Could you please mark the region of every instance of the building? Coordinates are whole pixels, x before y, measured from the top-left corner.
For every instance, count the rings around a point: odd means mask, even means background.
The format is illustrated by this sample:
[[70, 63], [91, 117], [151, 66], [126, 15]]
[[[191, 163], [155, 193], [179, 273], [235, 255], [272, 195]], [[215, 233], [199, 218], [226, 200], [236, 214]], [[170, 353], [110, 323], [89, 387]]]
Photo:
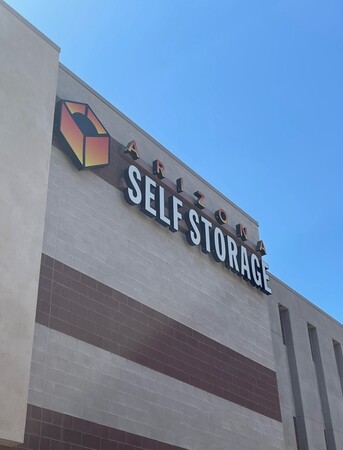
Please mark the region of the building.
[[269, 273], [256, 221], [237, 207], [58, 62], [60, 49], [0, 0], [0, 47], [2, 56], [0, 74], [1, 126], [0, 228], [2, 233], [0, 259], [0, 300], [2, 309], [0, 332], [0, 449], [12, 446], [34, 450], [139, 450], [174, 450], [178, 449], [207, 450], [307, 450], [343, 450], [343, 327]]

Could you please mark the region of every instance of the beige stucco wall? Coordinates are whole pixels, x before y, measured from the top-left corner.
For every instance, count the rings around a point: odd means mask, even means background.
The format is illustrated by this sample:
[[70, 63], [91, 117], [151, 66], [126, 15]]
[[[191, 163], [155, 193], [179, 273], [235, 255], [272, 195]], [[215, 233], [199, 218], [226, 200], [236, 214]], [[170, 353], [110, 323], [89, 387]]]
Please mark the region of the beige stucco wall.
[[[324, 430], [331, 431], [335, 438], [337, 450], [343, 450], [343, 410], [342, 393], [333, 344], [333, 339], [343, 345], [343, 328], [341, 324], [323, 312], [300, 295], [275, 277], [271, 275], [271, 286], [274, 293], [268, 299], [277, 378], [278, 382], [286, 450], [293, 450], [296, 446], [293, 417], [297, 416], [298, 421], [303, 421], [305, 428], [298, 432], [300, 436], [306, 433], [309, 450], [320, 450], [326, 448]], [[323, 371], [322, 377], [318, 378], [315, 365], [312, 357], [307, 325], [315, 327], [318, 337], [317, 359], [321, 360]], [[291, 332], [291, 341], [287, 346], [283, 343], [281, 326], [279, 314], [279, 305], [287, 309], [289, 313], [289, 324]], [[325, 389], [326, 401], [321, 400], [320, 389]], [[288, 347], [292, 348], [292, 356], [288, 357]], [[293, 391], [292, 388], [292, 375], [293, 377]]]
[[23, 440], [29, 379], [40, 262], [46, 202], [48, 172], [51, 148], [51, 140], [58, 62], [59, 49], [15, 13], [4, 3], [0, 0], [0, 129], [1, 141], [0, 190], [0, 306], [1, 310], [0, 319], [0, 444], [12, 445]]

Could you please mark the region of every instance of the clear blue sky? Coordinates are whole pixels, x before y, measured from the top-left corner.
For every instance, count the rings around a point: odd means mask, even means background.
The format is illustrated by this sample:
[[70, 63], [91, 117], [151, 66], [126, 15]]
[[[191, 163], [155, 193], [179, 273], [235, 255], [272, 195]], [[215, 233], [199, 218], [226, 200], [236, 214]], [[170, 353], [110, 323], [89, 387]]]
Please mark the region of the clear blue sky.
[[342, 0], [104, 0], [61, 0], [54, 2], [39, 0], [8, 0], [10, 5], [61, 47], [61, 62], [69, 68], [187, 164], [257, 220], [268, 251], [267, 259], [272, 273], [338, 320], [343, 323], [343, 6]]

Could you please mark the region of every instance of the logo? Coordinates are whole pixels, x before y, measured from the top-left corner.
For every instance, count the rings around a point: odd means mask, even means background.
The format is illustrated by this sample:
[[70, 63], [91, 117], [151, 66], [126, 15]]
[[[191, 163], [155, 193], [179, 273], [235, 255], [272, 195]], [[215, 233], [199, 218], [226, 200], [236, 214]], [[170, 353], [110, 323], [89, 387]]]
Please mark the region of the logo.
[[64, 100], [57, 102], [55, 120], [55, 131], [61, 142], [64, 148], [71, 158], [78, 169], [87, 169], [101, 167], [109, 164], [109, 158], [110, 136], [88, 104]]

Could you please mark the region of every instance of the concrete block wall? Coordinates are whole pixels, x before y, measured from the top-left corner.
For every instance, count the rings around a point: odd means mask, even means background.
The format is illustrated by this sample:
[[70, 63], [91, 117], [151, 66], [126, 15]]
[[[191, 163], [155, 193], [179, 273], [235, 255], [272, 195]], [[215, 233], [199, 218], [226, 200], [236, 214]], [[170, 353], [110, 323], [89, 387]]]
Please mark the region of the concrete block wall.
[[40, 285], [38, 296], [36, 322], [159, 372], [184, 382], [276, 420], [280, 420], [279, 404], [275, 373], [269, 369], [171, 318], [73, 269], [56, 260], [44, 255], [42, 259]]
[[[255, 449], [284, 449], [283, 433], [279, 415], [268, 307], [265, 295], [200, 251], [187, 244], [183, 233], [172, 233], [127, 204], [122, 192], [92, 172], [79, 172], [60, 148], [52, 147], [43, 252], [54, 263], [78, 272], [84, 281], [99, 283], [163, 315], [183, 330], [190, 329], [187, 351], [193, 351], [194, 362], [205, 368], [204, 354], [199, 352], [200, 345], [194, 336], [202, 336], [204, 340], [225, 347], [247, 366], [246, 373], [241, 372], [241, 378], [247, 377], [245, 386], [228, 385], [229, 379], [240, 379], [232, 371], [236, 363], [225, 368], [224, 362], [217, 361], [217, 375], [208, 373], [207, 380], [199, 376], [183, 375], [193, 360], [191, 356], [181, 364], [181, 352], [175, 349], [175, 363], [181, 371], [166, 360], [165, 365], [153, 365], [158, 351], [146, 363], [148, 334], [139, 344], [139, 355], [130, 346], [130, 352], [109, 345], [109, 339], [97, 329], [91, 340], [87, 338], [86, 321], [80, 316], [90, 314], [86, 298], [93, 288], [82, 284], [64, 285], [57, 273], [50, 274], [52, 285], [59, 284], [61, 290], [55, 299], [52, 287], [41, 277], [43, 297], [37, 312], [36, 335], [33, 352], [29, 404], [41, 409], [88, 421], [158, 442], [187, 449], [222, 449], [226, 448]], [[258, 240], [257, 223], [221, 196], [91, 91], [61, 67], [57, 91], [59, 97], [89, 103], [114, 138], [125, 146], [132, 138], [137, 142], [141, 155], [148, 163], [157, 158], [166, 165], [171, 181], [183, 175], [190, 193], [196, 190], [204, 191], [211, 209], [226, 208], [233, 225], [240, 222], [247, 226], [252, 240]], [[86, 308], [73, 309], [67, 301], [68, 289], [85, 302]], [[276, 413], [270, 412], [268, 404], [275, 401]], [[255, 380], [252, 375], [257, 367], [261, 374]], [[178, 332], [173, 330], [168, 339], [172, 342]], [[228, 380], [218, 375], [227, 371]], [[156, 337], [161, 340], [162, 334], [158, 331]], [[95, 325], [88, 321], [89, 330]], [[256, 394], [255, 407], [251, 400]]]
[[36, 328], [29, 399], [30, 404], [70, 415], [166, 443], [190, 449], [223, 449], [229, 448], [252, 449], [276, 449], [283, 448], [283, 439], [280, 423], [189, 385], [116, 355], [36, 323]]
[[[58, 77], [58, 96], [62, 99], [73, 100], [83, 102], [90, 104], [111, 136], [124, 145], [128, 144], [131, 140], [135, 140], [142, 158], [149, 163], [163, 155], [163, 162], [166, 167], [166, 177], [175, 180], [180, 177], [184, 178], [185, 190], [191, 194], [196, 191], [202, 189], [206, 197], [205, 203], [207, 207], [214, 211], [219, 208], [223, 208], [227, 211], [228, 217], [228, 224], [234, 227], [240, 222], [247, 228], [249, 240], [256, 243], [259, 238], [258, 222], [232, 202], [184, 164], [174, 155], [107, 101], [93, 90], [74, 74], [61, 64]], [[220, 157], [217, 162], [220, 164]]]
[[213, 260], [210, 255], [204, 255], [199, 248], [190, 247], [181, 233], [172, 233], [141, 213], [139, 209], [127, 205], [122, 193], [91, 172], [78, 172], [67, 157], [59, 149], [53, 148], [43, 249], [44, 253], [115, 289], [126, 294], [243, 354], [270, 368], [274, 367], [266, 296]]
[[[10, 70], [22, 75], [16, 94], [25, 96], [27, 109], [21, 108], [22, 124], [30, 128], [23, 145], [23, 133], [17, 133], [18, 149], [36, 149], [34, 164], [25, 172], [21, 166], [13, 166], [13, 174], [21, 168], [19, 179], [34, 188], [25, 190], [30, 211], [24, 211], [31, 226], [13, 229], [15, 237], [22, 236], [34, 250], [18, 269], [33, 284], [12, 283], [16, 288], [12, 299], [17, 308], [24, 298], [28, 307], [21, 335], [13, 336], [7, 329], [4, 341], [16, 345], [11, 357], [20, 367], [15, 377], [9, 363], [1, 373], [0, 444], [9, 445], [22, 440], [24, 424], [40, 256], [42, 260], [32, 355], [25, 438], [21, 450], [108, 450], [177, 450], [190, 449], [289, 450], [297, 448], [293, 417], [303, 421], [306, 439], [301, 442], [301, 450], [343, 450], [343, 422], [342, 389], [333, 342], [343, 343], [342, 326], [324, 314], [278, 280], [272, 277], [273, 294], [269, 298], [195, 247], [189, 247], [183, 233], [172, 233], [125, 202], [119, 180], [110, 180], [119, 172], [78, 171], [69, 158], [57, 145], [50, 146], [56, 80], [57, 49], [15, 15], [0, 0], [2, 29], [14, 32], [3, 80], [8, 83]], [[257, 222], [218, 192], [65, 68], [60, 66], [57, 85], [57, 97], [88, 103], [116, 141], [115, 151], [119, 152], [132, 139], [136, 141], [141, 156], [149, 165], [156, 157], [166, 165], [166, 177], [172, 181], [182, 176], [189, 195], [198, 189], [206, 195], [206, 207], [212, 212], [222, 207], [228, 212], [228, 225], [233, 229], [238, 222], [247, 227], [250, 246], [259, 239]], [[278, 305], [288, 309], [292, 338], [292, 352], [283, 344]], [[47, 55], [41, 65], [42, 81], [34, 57], [32, 70], [27, 70], [27, 52], [23, 53], [23, 35], [34, 55]], [[315, 328], [316, 358], [312, 358], [307, 324]], [[45, 209], [47, 169], [51, 151], [47, 205]], [[6, 101], [13, 93], [10, 88], [0, 91]], [[8, 324], [17, 328], [19, 322], [6, 315]], [[12, 202], [20, 206], [23, 202], [20, 196]], [[8, 356], [8, 348], [2, 355], [2, 363]], [[7, 204], [5, 196], [1, 206], [4, 212]], [[17, 289], [25, 284], [25, 295]], [[5, 296], [5, 312], [10, 300]], [[44, 213], [45, 219], [43, 244], [42, 239]], [[324, 429], [330, 441], [325, 442]], [[24, 61], [26, 70], [19, 69]], [[10, 389], [17, 382], [17, 390]]]
[[[271, 326], [273, 341], [282, 417], [285, 433], [285, 449], [293, 449], [295, 441], [292, 416], [296, 416], [295, 401], [300, 400], [293, 398], [289, 367], [286, 355], [286, 347], [283, 343], [279, 312], [279, 304], [288, 309], [293, 338], [294, 350], [299, 385], [305, 430], [309, 449], [320, 450], [326, 450], [324, 431], [328, 424], [333, 428], [334, 443], [327, 445], [329, 449], [343, 450], [343, 401], [342, 392], [334, 349], [333, 340], [343, 343], [343, 327], [336, 321], [321, 311], [316, 307], [273, 276], [272, 281], [273, 294], [269, 299]], [[312, 325], [316, 331], [319, 345], [318, 354], [322, 364], [323, 372], [323, 378], [317, 376], [315, 364], [312, 357], [308, 329], [308, 324]], [[319, 390], [324, 390], [324, 394], [327, 398], [327, 406], [321, 398]]]

